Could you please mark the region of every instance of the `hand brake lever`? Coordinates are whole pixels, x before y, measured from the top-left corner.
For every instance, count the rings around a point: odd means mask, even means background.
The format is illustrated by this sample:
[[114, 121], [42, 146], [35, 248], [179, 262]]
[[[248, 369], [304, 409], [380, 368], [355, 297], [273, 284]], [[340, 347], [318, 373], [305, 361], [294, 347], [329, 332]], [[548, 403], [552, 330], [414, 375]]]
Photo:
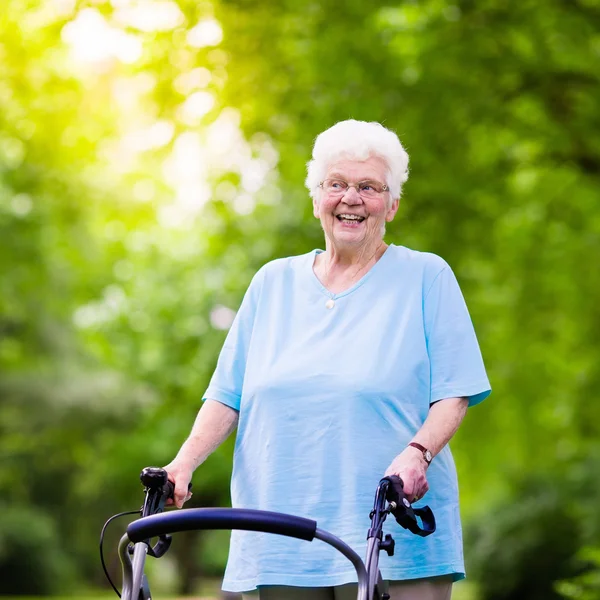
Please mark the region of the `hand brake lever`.
[[[386, 480], [390, 483], [387, 487], [386, 498], [390, 504], [389, 509], [394, 516], [398, 524], [412, 532], [413, 534], [425, 537], [435, 532], [436, 528], [435, 516], [429, 506], [414, 508], [407, 498], [403, 490], [403, 483], [400, 477], [393, 475], [382, 479], [382, 481]], [[422, 520], [420, 526], [417, 516]]]

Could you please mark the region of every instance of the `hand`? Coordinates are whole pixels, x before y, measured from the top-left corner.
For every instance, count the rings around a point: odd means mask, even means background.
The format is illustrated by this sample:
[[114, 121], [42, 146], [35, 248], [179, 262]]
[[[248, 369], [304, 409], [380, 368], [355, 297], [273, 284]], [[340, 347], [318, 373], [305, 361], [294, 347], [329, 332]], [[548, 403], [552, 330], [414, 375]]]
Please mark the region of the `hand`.
[[426, 472], [428, 465], [424, 459], [422, 453], [415, 448], [408, 446], [402, 453], [396, 456], [386, 471], [384, 476], [397, 475], [402, 479], [404, 492], [409, 501], [413, 502], [422, 498], [429, 491], [429, 486], [426, 477]]
[[192, 497], [192, 493], [187, 490], [192, 477], [193, 469], [175, 459], [163, 468], [167, 471], [169, 481], [170, 481], [175, 485], [174, 500], [169, 499], [166, 504], [169, 505], [175, 504], [178, 508], [182, 508], [183, 504]]

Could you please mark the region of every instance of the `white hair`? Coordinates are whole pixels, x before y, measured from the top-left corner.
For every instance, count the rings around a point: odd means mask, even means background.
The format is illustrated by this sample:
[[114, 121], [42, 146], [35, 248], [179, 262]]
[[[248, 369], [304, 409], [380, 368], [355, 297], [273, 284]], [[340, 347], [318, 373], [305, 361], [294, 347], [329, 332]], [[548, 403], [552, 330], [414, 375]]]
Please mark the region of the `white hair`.
[[380, 158], [384, 161], [388, 169], [388, 175], [387, 184], [390, 190], [391, 201], [400, 198], [403, 183], [408, 180], [408, 165], [409, 157], [395, 133], [376, 122], [359, 121], [351, 119], [339, 122], [317, 136], [313, 148], [312, 159], [307, 164], [307, 176], [305, 182], [312, 198], [318, 201], [320, 196], [320, 189], [319, 185], [323, 180], [331, 164], [341, 159], [352, 159], [363, 161], [373, 156]]

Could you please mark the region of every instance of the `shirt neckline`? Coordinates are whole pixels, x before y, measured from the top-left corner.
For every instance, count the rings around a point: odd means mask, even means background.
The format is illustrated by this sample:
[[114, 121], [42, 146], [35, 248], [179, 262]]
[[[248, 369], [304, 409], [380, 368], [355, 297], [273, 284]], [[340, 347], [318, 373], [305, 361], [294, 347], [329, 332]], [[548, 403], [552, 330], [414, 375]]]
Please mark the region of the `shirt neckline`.
[[338, 293], [333, 293], [326, 288], [319, 279], [314, 271], [314, 262], [317, 254], [323, 253], [324, 251], [320, 249], [315, 249], [309, 253], [309, 262], [308, 266], [310, 271], [309, 275], [316, 286], [325, 296], [333, 300], [336, 300], [352, 293], [362, 286], [371, 276], [375, 272], [380, 268], [380, 264], [385, 261], [387, 255], [391, 254], [391, 248], [396, 246], [393, 244], [389, 244], [385, 251], [379, 259], [358, 281], [345, 291]]

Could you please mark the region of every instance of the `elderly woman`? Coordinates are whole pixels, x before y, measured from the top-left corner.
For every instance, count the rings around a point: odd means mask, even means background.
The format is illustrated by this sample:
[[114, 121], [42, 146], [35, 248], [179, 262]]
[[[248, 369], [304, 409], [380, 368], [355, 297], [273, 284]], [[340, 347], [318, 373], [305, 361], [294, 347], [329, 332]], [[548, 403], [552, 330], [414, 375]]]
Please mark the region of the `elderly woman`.
[[[397, 214], [402, 185], [407, 179], [408, 157], [396, 135], [379, 124], [353, 121], [341, 122], [317, 136], [306, 182], [325, 235], [325, 249], [268, 263], [255, 275], [227, 337], [192, 431], [174, 460], [166, 468], [176, 485], [176, 504], [182, 506], [193, 470], [237, 427], [232, 484], [232, 506], [284, 512], [313, 519], [364, 555], [373, 493], [382, 475], [397, 474], [403, 479], [406, 494], [415, 501], [426, 496], [437, 518], [437, 532], [424, 539], [397, 528], [395, 557], [381, 556], [381, 572], [390, 585], [391, 600], [440, 600], [450, 598], [452, 582], [464, 577], [456, 472], [448, 444], [469, 407], [480, 402], [491, 392], [469, 314], [452, 270], [441, 257], [384, 242], [385, 225]], [[346, 600], [357, 596], [353, 569], [345, 558], [326, 545], [252, 532], [234, 531], [223, 588], [263, 599]]]

